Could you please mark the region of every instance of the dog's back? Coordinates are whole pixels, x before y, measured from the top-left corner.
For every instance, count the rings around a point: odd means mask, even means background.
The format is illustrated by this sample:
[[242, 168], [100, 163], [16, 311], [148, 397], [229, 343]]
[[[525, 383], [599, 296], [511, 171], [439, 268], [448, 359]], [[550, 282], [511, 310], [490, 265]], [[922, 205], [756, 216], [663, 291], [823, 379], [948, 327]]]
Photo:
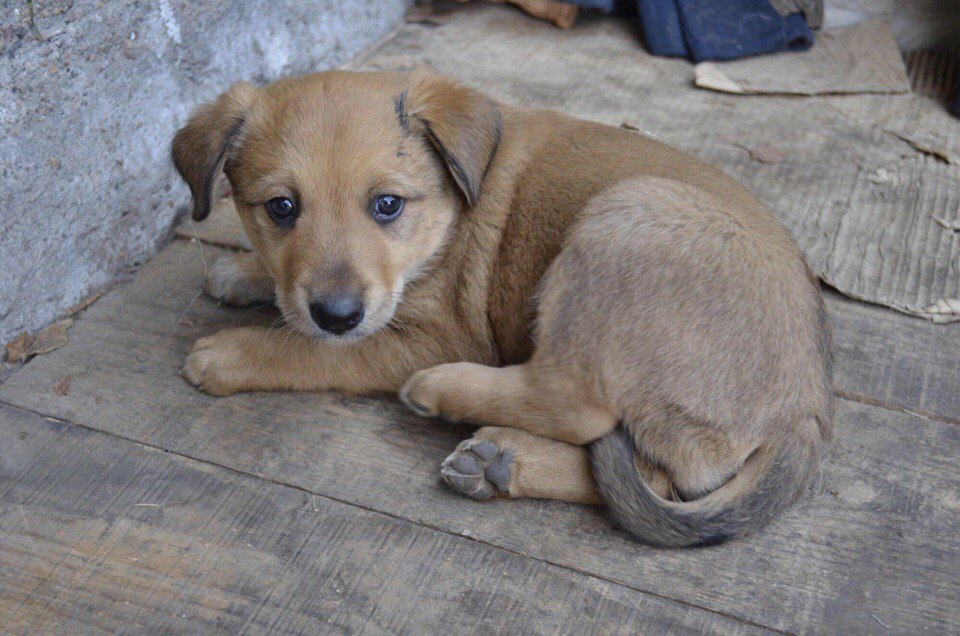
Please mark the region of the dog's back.
[[[759, 201], [723, 173], [642, 135], [548, 113], [507, 113], [503, 162], [522, 156], [526, 169], [509, 171], [515, 182], [488, 298], [491, 322], [504, 362], [516, 363], [533, 354], [539, 367], [584, 369], [580, 377], [613, 413], [618, 413], [627, 436], [613, 434], [597, 442], [593, 455], [599, 485], [622, 523], [654, 542], [668, 544], [702, 543], [741, 533], [744, 526], [791, 503], [815, 472], [832, 418], [828, 333], [817, 281], [812, 277], [794, 240]], [[643, 483], [630, 458], [635, 444], [639, 452], [636, 460], [648, 481], [660, 473], [669, 475], [658, 495], [693, 500], [686, 529], [653, 537], [651, 511], [661, 511], [657, 504], [638, 505], [636, 493]], [[512, 123], [523, 124], [521, 150], [511, 157]], [[499, 179], [495, 160], [489, 178]], [[764, 486], [760, 500], [748, 496]]]

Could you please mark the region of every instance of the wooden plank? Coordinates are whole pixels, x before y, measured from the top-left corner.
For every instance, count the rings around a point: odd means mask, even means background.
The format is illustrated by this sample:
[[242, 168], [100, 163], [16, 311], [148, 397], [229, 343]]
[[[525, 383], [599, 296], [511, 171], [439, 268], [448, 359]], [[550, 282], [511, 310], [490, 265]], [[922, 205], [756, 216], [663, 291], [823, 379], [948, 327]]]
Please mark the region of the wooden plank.
[[[460, 10], [442, 27], [405, 24], [399, 34], [361, 64], [364, 69], [404, 70], [425, 64], [486, 90], [507, 101], [533, 107], [548, 108], [614, 125], [627, 122], [722, 169], [756, 193], [797, 237], [818, 274], [846, 294], [931, 318], [928, 308], [940, 300], [960, 299], [960, 279], [956, 272], [960, 241], [934, 219], [954, 220], [960, 204], [960, 166], [942, 160], [952, 153], [922, 150], [931, 143], [935, 149], [960, 147], [960, 127], [935, 100], [919, 95], [852, 95], [797, 98], [789, 96], [737, 96], [697, 89], [692, 85], [693, 69], [687, 61], [649, 56], [637, 41], [635, 22], [584, 19], [570, 32], [562, 32], [499, 6], [477, 3]], [[756, 157], [778, 155], [782, 160], [763, 163]]]
[[[69, 346], [33, 361], [0, 387], [0, 400], [334, 498], [476, 539], [555, 564], [771, 628], [792, 631], [876, 630], [877, 619], [897, 631], [960, 630], [960, 545], [956, 530], [960, 481], [955, 458], [960, 452], [960, 427], [844, 400], [839, 407], [837, 448], [825, 471], [825, 490], [754, 538], [707, 550], [671, 551], [643, 548], [612, 529], [598, 510], [555, 502], [507, 500], [485, 505], [455, 496], [440, 485], [436, 467], [468, 429], [414, 418], [393, 402], [370, 398], [351, 399], [335, 394], [246, 394], [218, 400], [195, 391], [177, 373], [193, 338], [241, 320], [246, 311], [219, 308], [207, 298], [195, 298], [202, 269], [196, 244], [176, 243], [143, 269], [134, 283], [117, 290], [88, 311], [73, 328]], [[71, 394], [58, 397], [52, 387], [64, 374], [73, 373]], [[271, 320], [273, 315], [246, 314], [245, 322]], [[209, 262], [215, 251], [208, 246], [205, 255]], [[176, 327], [181, 315], [189, 325]]]
[[0, 408], [0, 546], [0, 622], [5, 633], [77, 633], [93, 631], [209, 632], [270, 631], [285, 633], [351, 632], [410, 633], [437, 631], [460, 633], [633, 633], [662, 632], [759, 633], [763, 630], [686, 605], [662, 599], [437, 530], [203, 464], [81, 428], [44, 421], [41, 417], [5, 407]]
[[884, 308], [861, 303], [829, 291], [826, 295], [828, 311], [833, 328], [835, 386], [842, 395], [883, 405], [894, 409], [912, 411], [926, 416], [960, 423], [960, 323], [941, 325], [903, 315]]

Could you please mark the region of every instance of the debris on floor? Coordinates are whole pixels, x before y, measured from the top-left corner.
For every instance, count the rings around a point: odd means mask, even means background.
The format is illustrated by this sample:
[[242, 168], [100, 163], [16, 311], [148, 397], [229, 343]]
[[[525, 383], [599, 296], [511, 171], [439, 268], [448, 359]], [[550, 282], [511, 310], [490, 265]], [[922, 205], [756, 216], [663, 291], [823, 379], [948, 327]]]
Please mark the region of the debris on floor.
[[68, 308], [65, 313], [67, 317], [72, 317], [82, 312], [103, 296], [107, 289], [101, 289], [84, 299]]
[[771, 145], [759, 145], [748, 149], [748, 150], [755, 161], [765, 164], [776, 164], [781, 162], [785, 159], [787, 154], [785, 150]]
[[6, 362], [24, 362], [37, 355], [48, 353], [68, 343], [67, 331], [73, 324], [73, 319], [69, 318], [57, 322], [32, 335], [25, 332], [5, 345]]
[[73, 378], [73, 374], [68, 374], [55, 383], [53, 389], [55, 394], [62, 397], [70, 395], [71, 384]]
[[949, 221], [941, 217], [934, 216], [934, 221], [943, 228], [948, 231], [952, 233], [960, 233], [960, 219]]
[[901, 94], [910, 92], [910, 85], [903, 60], [889, 25], [881, 20], [874, 20], [851, 27], [823, 33], [815, 46], [803, 53], [766, 56], [722, 63], [702, 62], [694, 68], [696, 87], [737, 94], [774, 94], [807, 95], [865, 93], [886, 93]]
[[890, 183], [892, 180], [891, 175], [888, 170], [882, 167], [879, 167], [871, 174], [867, 178], [871, 183], [878, 184], [883, 184]]

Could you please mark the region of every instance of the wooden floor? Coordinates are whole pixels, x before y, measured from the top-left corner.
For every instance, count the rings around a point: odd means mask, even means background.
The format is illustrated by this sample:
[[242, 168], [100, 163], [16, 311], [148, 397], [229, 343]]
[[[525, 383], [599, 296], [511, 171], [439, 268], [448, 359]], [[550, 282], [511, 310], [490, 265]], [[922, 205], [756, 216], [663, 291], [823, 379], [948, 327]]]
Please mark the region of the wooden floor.
[[827, 293], [834, 334], [838, 404], [837, 438], [817, 494], [753, 538], [707, 549], [672, 551], [642, 547], [610, 527], [599, 509], [533, 500], [478, 503], [456, 496], [438, 482], [438, 464], [470, 430], [413, 417], [392, 400], [324, 394], [248, 394], [219, 399], [199, 393], [178, 376], [183, 359], [194, 339], [226, 326], [271, 322], [273, 309], [229, 310], [199, 294], [204, 271], [223, 249], [179, 239], [139, 270], [135, 279], [114, 289], [80, 316], [66, 347], [33, 360], [0, 383], [0, 633], [111, 631], [565, 633], [785, 632], [958, 633], [960, 623], [960, 324], [938, 325]]

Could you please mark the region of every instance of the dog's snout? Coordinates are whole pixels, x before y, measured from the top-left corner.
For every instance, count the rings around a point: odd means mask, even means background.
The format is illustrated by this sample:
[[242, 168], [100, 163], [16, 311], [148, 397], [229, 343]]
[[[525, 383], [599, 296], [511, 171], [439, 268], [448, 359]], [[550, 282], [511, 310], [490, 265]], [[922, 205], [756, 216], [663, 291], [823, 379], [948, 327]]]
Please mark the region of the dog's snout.
[[364, 315], [364, 304], [358, 297], [346, 295], [324, 297], [310, 304], [310, 313], [313, 320], [321, 329], [337, 335], [343, 334], [353, 329], [362, 322]]

